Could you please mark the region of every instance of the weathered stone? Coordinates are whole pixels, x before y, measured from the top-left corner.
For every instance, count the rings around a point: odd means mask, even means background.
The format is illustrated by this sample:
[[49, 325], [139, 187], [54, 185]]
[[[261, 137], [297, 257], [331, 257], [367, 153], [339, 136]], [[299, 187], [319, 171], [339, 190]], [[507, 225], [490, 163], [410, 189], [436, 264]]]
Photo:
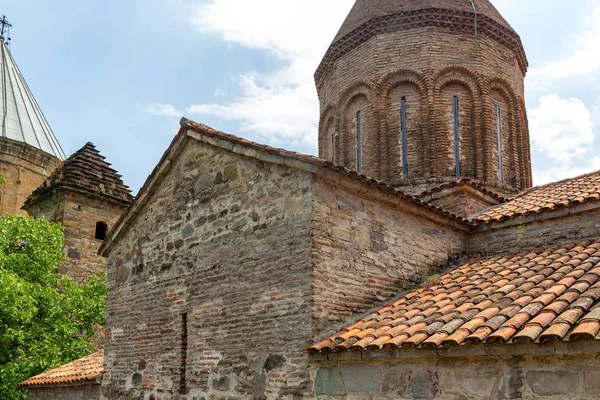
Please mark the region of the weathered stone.
[[471, 398], [480, 399], [489, 397], [494, 389], [496, 378], [492, 377], [476, 376], [478, 377], [471, 377], [461, 380], [460, 385], [463, 392], [467, 397]]
[[410, 378], [410, 369], [402, 366], [392, 366], [384, 368], [383, 372], [382, 381], [382, 393], [388, 395], [405, 395], [407, 390]]
[[340, 395], [345, 395], [347, 391], [344, 385], [344, 379], [339, 368], [320, 368], [317, 372], [315, 380], [315, 393], [318, 395], [329, 395], [333, 396]]
[[534, 393], [545, 396], [556, 395], [563, 395], [576, 393], [579, 383], [579, 378], [578, 374], [572, 373], [565, 371], [531, 371], [527, 373], [526, 378], [527, 382], [533, 391]]
[[363, 364], [351, 364], [349, 365], [342, 365], [341, 370], [345, 384], [345, 385], [349, 392], [364, 392], [376, 394], [380, 391], [380, 387], [382, 371], [380, 367]]
[[584, 391], [588, 394], [593, 394], [600, 395], [600, 370], [588, 370], [584, 372]]
[[439, 380], [437, 372], [427, 371], [422, 370], [415, 373], [409, 385], [408, 391], [411, 396], [418, 399], [425, 398], [431, 398], [437, 396], [440, 392], [439, 384]]
[[517, 399], [521, 397], [525, 388], [525, 383], [523, 373], [519, 370], [514, 369], [509, 371], [501, 378], [500, 383], [498, 387], [498, 395], [500, 399]]

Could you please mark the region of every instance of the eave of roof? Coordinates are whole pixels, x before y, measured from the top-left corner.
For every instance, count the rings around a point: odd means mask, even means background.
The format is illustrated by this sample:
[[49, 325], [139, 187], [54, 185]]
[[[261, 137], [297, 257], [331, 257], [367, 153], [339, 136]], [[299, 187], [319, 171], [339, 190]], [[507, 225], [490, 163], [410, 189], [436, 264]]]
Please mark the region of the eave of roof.
[[43, 387], [47, 387], [70, 386], [74, 385], [98, 383], [104, 372], [104, 351], [102, 350], [83, 358], [53, 369], [33, 377], [19, 384], [19, 386], [30, 388]]
[[511, 257], [502, 256], [473, 260], [441, 277], [437, 284], [423, 287], [400, 298], [306, 349], [310, 353], [356, 351], [408, 348], [431, 349], [487, 343], [506, 343], [527, 344], [600, 339], [600, 239], [593, 242], [585, 241], [524, 252]]
[[366, 185], [400, 201], [405, 201], [424, 211], [432, 213], [449, 224], [454, 224], [457, 229], [469, 230], [468, 221], [464, 218], [423, 201], [390, 186], [385, 183], [361, 174], [355, 171], [332, 163], [314, 156], [271, 147], [218, 131], [203, 124], [195, 122], [183, 117], [180, 122], [181, 128], [161, 159], [140, 190], [129, 210], [122, 215], [99, 250], [100, 254], [106, 256], [114, 244], [115, 239], [120, 235], [124, 228], [132, 222], [138, 212], [147, 200], [154, 187], [159, 183], [170, 168], [171, 163], [176, 159], [190, 138], [198, 140], [203, 138], [188, 133], [192, 132], [207, 138], [204, 142], [268, 162], [282, 164], [294, 168], [314, 173], [321, 171], [328, 171]]

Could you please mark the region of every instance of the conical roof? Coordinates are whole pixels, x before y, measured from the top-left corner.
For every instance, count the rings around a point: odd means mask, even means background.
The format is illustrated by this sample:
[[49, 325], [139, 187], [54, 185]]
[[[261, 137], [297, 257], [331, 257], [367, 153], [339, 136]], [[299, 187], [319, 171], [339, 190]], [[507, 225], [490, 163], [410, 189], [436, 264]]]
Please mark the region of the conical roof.
[[63, 189], [85, 194], [118, 204], [127, 206], [134, 200], [128, 187], [124, 183], [121, 175], [117, 173], [99, 152], [92, 143], [89, 142], [72, 155], [38, 188], [32, 194], [25, 202], [23, 209], [27, 209], [58, 190]]
[[7, 138], [27, 144], [62, 160], [66, 157], [61, 147], [12, 56], [2, 36], [0, 36], [0, 110], [1, 115], [0, 126], [1, 137]]
[[525, 74], [528, 67], [528, 63], [522, 42], [519, 36], [492, 4], [489, 0], [356, 0], [354, 5], [323, 59], [315, 74], [315, 79], [318, 87], [323, 82], [323, 78], [331, 71], [336, 60], [372, 38], [392, 32], [424, 27], [437, 27], [464, 34], [483, 34], [514, 51], [521, 70]]
[[514, 31], [489, 0], [377, 0], [357, 0], [333, 42], [338, 40], [367, 22], [387, 16], [402, 13], [414, 12], [422, 10], [433, 9], [447, 10], [451, 12], [463, 12], [472, 13], [474, 7], [479, 17], [487, 17], [508, 29]]

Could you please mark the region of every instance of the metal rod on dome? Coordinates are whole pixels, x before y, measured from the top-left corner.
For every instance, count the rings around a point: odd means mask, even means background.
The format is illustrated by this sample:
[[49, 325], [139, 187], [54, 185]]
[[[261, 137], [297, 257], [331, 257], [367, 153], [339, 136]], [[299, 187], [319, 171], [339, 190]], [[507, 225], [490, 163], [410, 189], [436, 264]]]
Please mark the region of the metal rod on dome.
[[11, 25], [7, 19], [6, 15], [2, 15], [0, 22], [1, 27], [0, 30], [0, 35], [3, 36], [4, 36], [5, 32], [8, 32], [8, 29], [13, 26]]

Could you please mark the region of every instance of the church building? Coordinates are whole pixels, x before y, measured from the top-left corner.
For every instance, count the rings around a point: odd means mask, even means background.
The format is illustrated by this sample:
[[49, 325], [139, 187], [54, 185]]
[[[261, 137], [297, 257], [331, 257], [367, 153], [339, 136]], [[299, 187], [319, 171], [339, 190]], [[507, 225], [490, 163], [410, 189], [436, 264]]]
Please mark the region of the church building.
[[179, 132], [129, 208], [109, 232], [99, 251], [108, 261], [107, 328], [102, 371], [95, 369], [89, 380], [77, 379], [77, 367], [58, 370], [73, 381], [96, 385], [95, 399], [295, 399], [363, 400], [432, 399], [598, 399], [600, 395], [600, 171], [534, 188], [523, 82], [529, 65], [520, 38], [488, 0], [357, 0], [314, 75], [320, 104], [319, 158], [252, 142], [183, 118]]

